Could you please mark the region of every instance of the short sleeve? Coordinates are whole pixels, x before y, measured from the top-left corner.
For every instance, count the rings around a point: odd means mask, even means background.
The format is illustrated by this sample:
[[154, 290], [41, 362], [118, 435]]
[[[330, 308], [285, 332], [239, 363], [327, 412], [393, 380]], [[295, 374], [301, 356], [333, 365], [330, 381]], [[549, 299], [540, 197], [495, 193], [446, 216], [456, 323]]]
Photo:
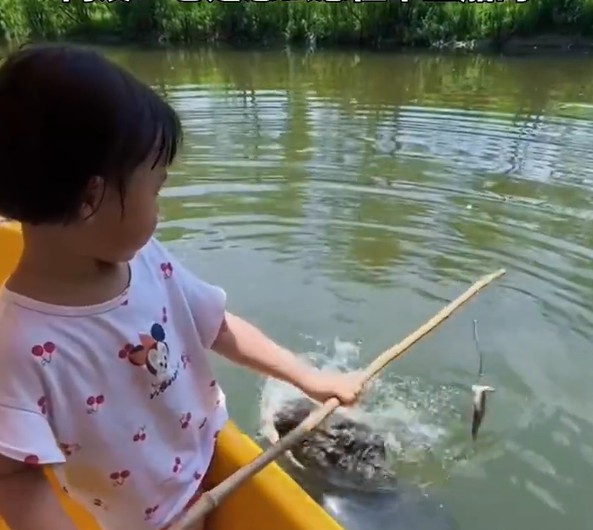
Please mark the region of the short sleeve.
[[170, 279], [179, 285], [188, 303], [201, 342], [205, 349], [210, 349], [218, 334], [225, 317], [227, 296], [225, 291], [220, 287], [209, 283], [197, 277], [165, 248], [161, 243], [154, 239], [154, 243], [164, 255], [167, 264], [170, 264]]
[[218, 334], [224, 320], [226, 304], [226, 293], [222, 288], [208, 283], [198, 278], [194, 275], [181, 264], [177, 263], [176, 271], [178, 275], [177, 279], [180, 283], [189, 304], [196, 327], [202, 344], [206, 349], [210, 349]]
[[46, 418], [39, 413], [0, 403], [0, 453], [9, 458], [28, 464], [37, 465], [64, 463], [65, 457], [56, 442], [51, 428]]

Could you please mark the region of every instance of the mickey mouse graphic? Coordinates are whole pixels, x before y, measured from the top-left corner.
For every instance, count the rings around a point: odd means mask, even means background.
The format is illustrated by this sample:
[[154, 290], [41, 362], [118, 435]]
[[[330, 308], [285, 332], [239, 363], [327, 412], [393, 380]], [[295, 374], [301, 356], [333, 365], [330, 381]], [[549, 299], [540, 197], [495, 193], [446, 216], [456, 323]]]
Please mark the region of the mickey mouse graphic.
[[136, 346], [129, 352], [128, 357], [129, 361], [135, 366], [140, 367], [144, 367], [155, 379], [152, 383], [153, 389], [152, 398], [161, 393], [177, 378], [178, 365], [173, 371], [170, 360], [170, 351], [167, 343], [164, 329], [160, 324], [156, 323], [151, 326], [150, 335], [139, 333], [140, 344]]

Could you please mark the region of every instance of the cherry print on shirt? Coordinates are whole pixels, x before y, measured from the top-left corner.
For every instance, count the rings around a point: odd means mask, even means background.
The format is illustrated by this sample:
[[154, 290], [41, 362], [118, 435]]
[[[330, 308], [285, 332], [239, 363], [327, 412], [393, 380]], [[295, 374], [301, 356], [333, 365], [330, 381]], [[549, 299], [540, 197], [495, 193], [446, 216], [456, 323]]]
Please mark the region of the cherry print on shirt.
[[202, 478], [202, 474], [200, 472], [196, 471], [193, 474], [194, 481], [195, 480], [200, 480]]
[[31, 455], [26, 456], [24, 460], [24, 464], [34, 466], [39, 465], [39, 458], [38, 456], [34, 454], [29, 454]]
[[188, 355], [184, 354], [181, 357], [183, 367], [184, 371], [187, 367], [191, 362], [191, 361]]
[[162, 312], [162, 321], [164, 324], [167, 323], [168, 318], [167, 311], [166, 307], [163, 307]]
[[146, 508], [144, 514], [145, 512], [145, 521], [150, 520], [157, 510], [158, 510], [159, 506], [160, 505], [154, 505], [156, 506]]
[[87, 398], [86, 402], [87, 406], [87, 414], [96, 413], [99, 409], [99, 407], [103, 404], [105, 400], [103, 395], [99, 395], [93, 396], [92, 395]]
[[136, 442], [145, 441], [146, 439], [145, 426], [142, 426], [133, 437], [133, 441]]
[[200, 424], [198, 428], [201, 429], [206, 425], [207, 421], [207, 417], [204, 417], [204, 418]]
[[38, 399], [37, 404], [38, 405], [40, 410], [43, 415], [46, 415], [48, 410], [48, 399], [43, 395]]
[[133, 344], [127, 343], [123, 348], [119, 350], [118, 355], [120, 359], [124, 360], [128, 359], [128, 356], [130, 353], [134, 348]]
[[70, 456], [75, 452], [80, 450], [81, 446], [77, 443], [71, 443], [73, 444], [65, 443], [60, 443], [60, 448], [64, 454], [66, 456]]
[[103, 508], [106, 512], [108, 509], [108, 508], [104, 501], [102, 499], [96, 498], [93, 501], [94, 506], [101, 508]]
[[182, 469], [182, 462], [180, 457], [175, 457], [174, 462], [173, 469], [173, 473], [179, 473]]
[[191, 420], [192, 416], [190, 412], [188, 412], [182, 414], [179, 420], [182, 429], [187, 429]]
[[152, 399], [166, 390], [178, 377], [180, 363], [178, 361], [175, 367], [171, 366], [169, 346], [167, 342], [164, 328], [160, 324], [156, 323], [151, 326], [150, 336], [143, 333], [139, 334], [141, 344], [133, 348], [128, 354], [128, 358], [131, 364], [138, 367], [143, 367], [154, 378], [151, 382], [152, 390], [150, 397]]
[[51, 363], [53, 355], [56, 349], [54, 342], [46, 342], [42, 345], [36, 345], [32, 347], [31, 351], [32, 355], [40, 360], [42, 366], [46, 366], [46, 365]]
[[169, 262], [165, 262], [161, 263], [160, 268], [162, 272], [165, 279], [169, 279], [172, 276], [173, 272], [173, 267], [171, 263]]
[[110, 474], [110, 477], [112, 481], [113, 486], [122, 486], [132, 473], [128, 470], [123, 470], [121, 471], [117, 471]]

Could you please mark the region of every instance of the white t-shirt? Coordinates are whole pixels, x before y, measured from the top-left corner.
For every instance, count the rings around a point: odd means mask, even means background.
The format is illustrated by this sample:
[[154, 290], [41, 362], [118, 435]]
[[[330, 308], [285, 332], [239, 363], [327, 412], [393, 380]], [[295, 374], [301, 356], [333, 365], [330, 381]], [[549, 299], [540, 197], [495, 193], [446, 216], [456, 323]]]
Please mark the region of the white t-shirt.
[[206, 355], [222, 325], [226, 300], [225, 292], [194, 277], [154, 238], [130, 262], [131, 281], [125, 293], [107, 302], [87, 307], [54, 306], [2, 289], [0, 293], [0, 454], [33, 464], [52, 464], [63, 489], [89, 510], [105, 530], [158, 529], [172, 522], [195, 492], [212, 458], [216, 435], [228, 418], [224, 395], [215, 380]]

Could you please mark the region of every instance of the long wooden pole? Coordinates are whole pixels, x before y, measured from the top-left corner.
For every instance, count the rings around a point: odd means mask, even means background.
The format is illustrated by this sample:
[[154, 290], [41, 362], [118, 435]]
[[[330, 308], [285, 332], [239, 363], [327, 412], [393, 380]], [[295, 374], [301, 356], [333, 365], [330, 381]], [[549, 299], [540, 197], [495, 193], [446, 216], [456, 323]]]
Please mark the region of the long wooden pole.
[[[170, 530], [192, 530], [192, 526], [214, 509], [243, 483], [261, 470], [292, 446], [301, 441], [309, 432], [315, 428], [336, 409], [341, 405], [337, 398], [332, 398], [310, 413], [308, 417], [289, 433], [248, 464], [238, 470], [215, 487], [204, 493], [179, 522], [172, 526]], [[446, 306], [422, 326], [399, 343], [391, 347], [376, 358], [363, 372], [363, 379], [365, 384], [389, 363], [399, 357], [420, 339], [439, 325], [468, 300], [486, 286], [506, 272], [503, 268], [481, 278], [457, 298]]]

